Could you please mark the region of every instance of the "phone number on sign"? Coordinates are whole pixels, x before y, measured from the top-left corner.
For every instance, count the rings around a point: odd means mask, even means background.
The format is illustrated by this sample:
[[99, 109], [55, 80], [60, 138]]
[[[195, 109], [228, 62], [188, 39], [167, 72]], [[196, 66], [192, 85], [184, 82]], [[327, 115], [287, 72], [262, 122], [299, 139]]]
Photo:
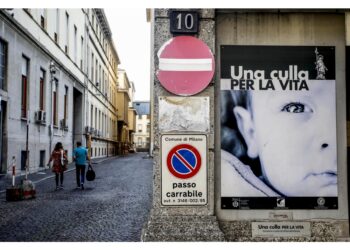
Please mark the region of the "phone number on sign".
[[181, 199], [177, 199], [177, 202], [180, 203], [204, 203], [207, 201], [204, 199], [199, 199], [193, 198], [195, 199], [189, 199], [183, 198]]

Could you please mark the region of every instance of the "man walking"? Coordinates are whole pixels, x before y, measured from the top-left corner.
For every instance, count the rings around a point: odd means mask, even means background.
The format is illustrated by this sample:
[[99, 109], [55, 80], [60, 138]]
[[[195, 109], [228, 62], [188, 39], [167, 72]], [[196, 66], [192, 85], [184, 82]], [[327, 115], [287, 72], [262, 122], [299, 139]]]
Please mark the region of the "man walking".
[[86, 161], [87, 159], [90, 161], [88, 154], [88, 150], [84, 147], [82, 147], [82, 144], [79, 140], [77, 143], [77, 148], [75, 148], [73, 153], [74, 159], [74, 160], [76, 163], [76, 176], [77, 188], [82, 188], [80, 189], [84, 190], [84, 183], [85, 175]]

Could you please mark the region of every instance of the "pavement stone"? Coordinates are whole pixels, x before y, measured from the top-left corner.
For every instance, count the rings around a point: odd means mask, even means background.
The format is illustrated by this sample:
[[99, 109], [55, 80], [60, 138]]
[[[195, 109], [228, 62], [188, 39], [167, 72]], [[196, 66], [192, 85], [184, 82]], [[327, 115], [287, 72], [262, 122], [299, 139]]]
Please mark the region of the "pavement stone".
[[55, 182], [53, 178], [42, 177], [40, 178], [30, 174], [29, 179], [36, 182], [37, 198], [15, 202], [5, 202], [5, 193], [0, 193], [0, 241], [12, 242], [17, 241], [21, 242], [52, 241], [86, 242], [103, 241], [140, 241], [142, 226], [147, 221], [152, 201], [152, 159], [144, 159], [145, 153], [138, 153], [111, 159], [106, 159], [93, 165], [97, 178], [92, 182], [85, 182], [85, 190], [76, 189], [74, 165], [64, 175], [64, 190], [55, 191]]

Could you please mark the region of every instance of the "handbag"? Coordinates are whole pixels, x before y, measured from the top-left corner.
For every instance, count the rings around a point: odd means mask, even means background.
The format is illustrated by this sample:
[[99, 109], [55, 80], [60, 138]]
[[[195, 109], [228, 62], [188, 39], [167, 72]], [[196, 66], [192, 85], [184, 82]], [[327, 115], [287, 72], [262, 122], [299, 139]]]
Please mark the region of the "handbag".
[[63, 150], [61, 150], [61, 164], [63, 171], [66, 171], [68, 168], [68, 160], [63, 157]]
[[92, 181], [94, 180], [96, 176], [95, 172], [92, 167], [91, 164], [89, 164], [88, 169], [86, 173], [86, 180], [88, 181]]

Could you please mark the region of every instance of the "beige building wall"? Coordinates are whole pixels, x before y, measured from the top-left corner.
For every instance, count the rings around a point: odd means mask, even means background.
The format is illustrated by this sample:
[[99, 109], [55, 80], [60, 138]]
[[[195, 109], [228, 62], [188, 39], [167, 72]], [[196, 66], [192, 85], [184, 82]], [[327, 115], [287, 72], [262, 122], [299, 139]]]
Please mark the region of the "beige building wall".
[[125, 70], [120, 69], [119, 71], [118, 69], [118, 78], [117, 101], [118, 111], [120, 111], [118, 114], [118, 121], [122, 122], [125, 124], [129, 123], [128, 122], [128, 111], [129, 103], [131, 99], [129, 92], [130, 84]]
[[85, 133], [91, 135], [91, 152], [92, 158], [110, 156], [116, 154], [117, 140], [117, 86], [117, 67], [120, 62], [112, 38], [112, 34], [106, 17], [102, 9], [86, 9], [86, 20], [88, 36], [87, 37], [86, 60], [86, 69], [87, 99], [87, 107], [86, 111], [88, 115], [86, 122]]
[[128, 111], [128, 125], [129, 137], [129, 141], [131, 144], [134, 140], [133, 141], [134, 134], [136, 130], [136, 110], [132, 108], [129, 108]]
[[132, 145], [134, 141], [134, 136], [136, 129], [136, 117], [137, 113], [134, 107], [133, 108], [133, 103], [135, 92], [135, 87], [133, 82], [131, 81], [130, 80], [130, 85], [129, 92], [130, 100], [128, 104], [128, 122], [129, 140], [129, 147], [133, 149], [134, 151], [134, 145]]

